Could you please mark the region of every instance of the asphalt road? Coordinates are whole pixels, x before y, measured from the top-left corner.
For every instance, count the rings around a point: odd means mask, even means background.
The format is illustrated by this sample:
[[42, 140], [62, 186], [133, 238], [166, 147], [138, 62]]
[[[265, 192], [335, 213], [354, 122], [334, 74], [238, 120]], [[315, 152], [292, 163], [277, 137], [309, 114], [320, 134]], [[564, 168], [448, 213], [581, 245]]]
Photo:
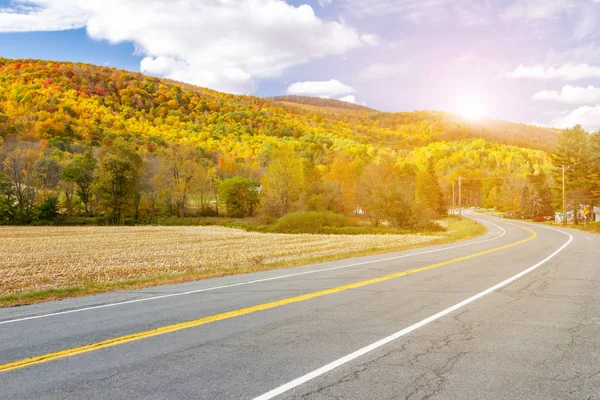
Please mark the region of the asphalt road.
[[254, 398], [369, 399], [600, 399], [600, 237], [480, 216], [489, 234], [468, 242], [266, 272], [0, 310], [0, 399], [250, 399]]

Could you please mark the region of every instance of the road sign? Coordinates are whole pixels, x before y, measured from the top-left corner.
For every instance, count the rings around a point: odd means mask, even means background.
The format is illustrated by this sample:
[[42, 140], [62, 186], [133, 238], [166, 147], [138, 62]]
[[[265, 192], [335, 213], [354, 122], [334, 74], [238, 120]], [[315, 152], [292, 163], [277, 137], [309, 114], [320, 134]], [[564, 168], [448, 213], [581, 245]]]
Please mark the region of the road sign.
[[589, 209], [585, 209], [582, 211], [584, 215], [588, 215], [590, 211]]

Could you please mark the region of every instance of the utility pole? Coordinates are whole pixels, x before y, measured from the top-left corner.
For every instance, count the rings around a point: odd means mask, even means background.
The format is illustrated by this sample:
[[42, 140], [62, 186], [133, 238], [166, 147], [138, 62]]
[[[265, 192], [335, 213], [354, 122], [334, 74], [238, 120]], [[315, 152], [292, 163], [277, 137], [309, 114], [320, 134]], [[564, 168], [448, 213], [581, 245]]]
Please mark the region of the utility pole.
[[456, 208], [455, 207], [455, 182], [453, 179], [452, 184], [452, 215], [456, 214], [455, 213]]
[[563, 211], [563, 215], [562, 219], [563, 225], [567, 225], [567, 219], [568, 217], [566, 211], [566, 205], [565, 184], [565, 167], [566, 166], [562, 165], [562, 193]]
[[458, 197], [459, 201], [458, 199], [459, 205], [458, 203], [459, 209], [459, 220], [463, 219], [462, 218], [462, 178], [463, 177], [459, 176], [458, 181], [458, 192], [459, 190]]

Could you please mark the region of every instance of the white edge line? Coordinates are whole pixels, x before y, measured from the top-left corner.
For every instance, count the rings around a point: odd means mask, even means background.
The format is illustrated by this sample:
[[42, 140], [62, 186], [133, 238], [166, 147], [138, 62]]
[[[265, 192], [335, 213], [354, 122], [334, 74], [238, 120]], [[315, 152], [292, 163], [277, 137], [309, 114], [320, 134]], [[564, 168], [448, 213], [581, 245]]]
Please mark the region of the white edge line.
[[555, 229], [546, 227], [544, 228], [553, 230], [563, 233], [569, 236], [569, 240], [548, 257], [531, 267], [483, 291], [425, 319], [393, 334], [334, 361], [322, 367], [255, 398], [253, 400], [266, 400], [271, 399], [311, 380], [335, 369], [355, 359], [360, 357], [418, 329], [462, 307], [515, 281], [544, 264], [564, 250], [575, 239], [571, 234]]
[[506, 231], [498, 225], [490, 221], [473, 218], [479, 221], [484, 221], [500, 229], [502, 234], [491, 239], [449, 247], [397, 256], [340, 266], [313, 270], [267, 278], [247, 281], [206, 288], [178, 293], [174, 293], [114, 303], [93, 306], [64, 311], [6, 320], [0, 321], [0, 325], [8, 324], [75, 313], [86, 311], [101, 309], [131, 304], [193, 294], [209, 291], [271, 281], [292, 277], [330, 271], [398, 259], [448, 250], [480, 244], [497, 240], [506, 235]]

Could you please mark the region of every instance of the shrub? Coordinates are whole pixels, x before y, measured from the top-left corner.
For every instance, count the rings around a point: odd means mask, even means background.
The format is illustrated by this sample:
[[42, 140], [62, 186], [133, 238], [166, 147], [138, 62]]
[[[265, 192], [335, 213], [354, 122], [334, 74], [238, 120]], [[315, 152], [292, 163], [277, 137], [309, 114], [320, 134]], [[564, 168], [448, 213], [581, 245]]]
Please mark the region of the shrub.
[[251, 217], [254, 213], [254, 210], [259, 201], [259, 194], [255, 183], [249, 179], [238, 177], [235, 177], [224, 180], [219, 187], [219, 194], [226, 207], [228, 217], [239, 218]]
[[51, 197], [47, 199], [41, 204], [37, 207], [38, 211], [39, 218], [41, 221], [50, 222], [54, 221], [59, 215], [58, 208], [58, 197]]
[[322, 233], [328, 229], [324, 228], [338, 228], [352, 226], [357, 224], [345, 216], [328, 211], [312, 212], [296, 212], [287, 214], [276, 222], [274, 231], [282, 233]]

